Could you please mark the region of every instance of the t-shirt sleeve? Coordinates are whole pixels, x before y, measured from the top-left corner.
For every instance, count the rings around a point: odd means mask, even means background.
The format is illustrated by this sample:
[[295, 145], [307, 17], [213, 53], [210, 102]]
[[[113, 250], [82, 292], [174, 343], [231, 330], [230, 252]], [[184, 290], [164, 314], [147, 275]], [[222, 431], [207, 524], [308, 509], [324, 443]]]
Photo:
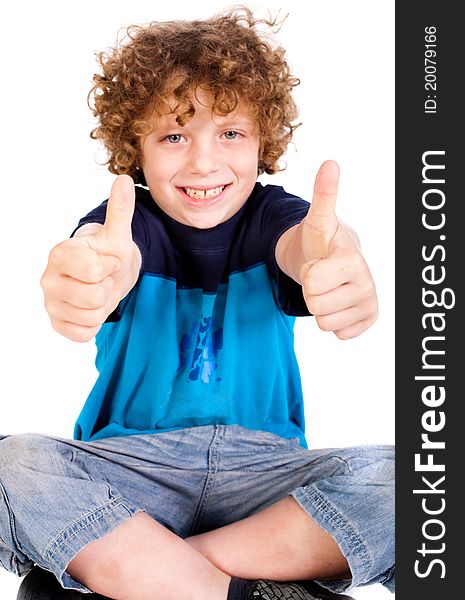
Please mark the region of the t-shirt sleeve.
[[310, 206], [309, 202], [285, 192], [282, 187], [274, 187], [263, 204], [261, 213], [261, 236], [263, 249], [269, 273], [276, 286], [276, 294], [278, 304], [285, 314], [292, 316], [306, 316], [310, 315], [303, 296], [301, 285], [282, 271], [277, 263], [275, 253], [278, 240], [287, 229], [299, 223], [306, 215]]

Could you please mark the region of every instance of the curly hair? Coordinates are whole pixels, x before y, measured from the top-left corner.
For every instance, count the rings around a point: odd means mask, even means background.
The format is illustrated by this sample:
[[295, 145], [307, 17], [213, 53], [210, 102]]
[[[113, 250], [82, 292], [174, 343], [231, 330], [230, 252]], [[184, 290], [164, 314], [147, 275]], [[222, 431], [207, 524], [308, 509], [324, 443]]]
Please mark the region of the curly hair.
[[[108, 154], [108, 169], [115, 174], [129, 174], [136, 182], [145, 183], [141, 169], [141, 138], [150, 132], [154, 116], [164, 110], [177, 115], [176, 121], [182, 126], [192, 117], [195, 111], [192, 99], [198, 86], [207, 89], [213, 100], [212, 113], [224, 116], [233, 111], [240, 102], [245, 104], [258, 125], [260, 142], [258, 174], [265, 172], [271, 174], [283, 169], [277, 164], [286, 149], [298, 124], [292, 124], [299, 112], [292, 97], [292, 90], [300, 81], [292, 75], [283, 48], [274, 44], [272, 38], [258, 29], [263, 25], [273, 28], [281, 25], [276, 18], [258, 19], [247, 6], [238, 6], [207, 20], [152, 22], [145, 26], [131, 25], [126, 31], [126, 36], [109, 51], [96, 54], [103, 73], [94, 75], [94, 84], [89, 94], [89, 104], [99, 125], [91, 132], [91, 137], [102, 142]], [[174, 98], [176, 104], [173, 109], [168, 102]]]

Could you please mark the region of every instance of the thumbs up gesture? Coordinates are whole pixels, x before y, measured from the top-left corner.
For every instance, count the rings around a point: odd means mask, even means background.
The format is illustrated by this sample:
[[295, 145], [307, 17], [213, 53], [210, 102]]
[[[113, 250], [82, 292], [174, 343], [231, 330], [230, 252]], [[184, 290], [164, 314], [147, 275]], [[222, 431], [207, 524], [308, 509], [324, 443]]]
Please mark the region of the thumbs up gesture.
[[335, 161], [326, 161], [321, 167], [316, 177], [312, 202], [309, 212], [301, 224], [301, 250], [303, 257], [303, 264], [300, 269], [300, 278], [307, 307], [314, 316], [321, 329], [334, 332], [339, 339], [346, 339], [354, 337], [365, 331], [376, 319], [378, 314], [378, 305], [374, 282], [368, 267], [362, 255], [356, 234], [338, 219], [335, 211], [338, 187], [339, 167]]
[[135, 200], [135, 191], [132, 179], [126, 175], [120, 175], [114, 181], [107, 207], [106, 219], [103, 225], [95, 223], [85, 225], [78, 230], [73, 238], [61, 242], [51, 250], [47, 267], [41, 279], [41, 284], [45, 298], [45, 306], [51, 320], [52, 326], [61, 334], [75, 341], [85, 342], [94, 337], [108, 316], [132, 288], [137, 280], [141, 264], [141, 253], [132, 238], [131, 224], [134, 212]]

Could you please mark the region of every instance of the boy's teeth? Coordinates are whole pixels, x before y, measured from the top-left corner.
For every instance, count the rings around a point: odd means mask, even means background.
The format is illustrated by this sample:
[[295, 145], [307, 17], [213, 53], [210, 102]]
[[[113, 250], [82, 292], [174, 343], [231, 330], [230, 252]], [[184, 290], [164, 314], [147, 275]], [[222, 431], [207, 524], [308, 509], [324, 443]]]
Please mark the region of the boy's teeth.
[[184, 188], [185, 193], [189, 196], [195, 199], [199, 199], [212, 198], [218, 195], [223, 191], [225, 186], [213, 188], [206, 190], [201, 190], [193, 188]]

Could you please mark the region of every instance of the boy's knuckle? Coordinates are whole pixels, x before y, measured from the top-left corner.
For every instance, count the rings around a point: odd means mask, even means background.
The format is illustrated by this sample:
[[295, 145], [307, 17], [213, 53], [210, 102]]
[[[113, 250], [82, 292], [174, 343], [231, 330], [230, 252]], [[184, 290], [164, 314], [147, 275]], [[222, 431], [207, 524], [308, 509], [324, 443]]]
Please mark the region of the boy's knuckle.
[[80, 330], [75, 330], [71, 333], [69, 337], [74, 341], [81, 343], [88, 342], [93, 336], [88, 333], [88, 331], [83, 328], [78, 329]]
[[306, 300], [307, 306], [309, 310], [313, 315], [318, 315], [320, 311], [321, 313], [320, 301], [313, 295], [309, 294], [308, 296], [307, 294]]
[[65, 327], [63, 335], [74, 341], [81, 343], [87, 342], [91, 340], [95, 336], [96, 328], [80, 326], [81, 325], [70, 325]]
[[69, 239], [59, 243], [54, 246], [51, 250], [49, 254], [49, 263], [55, 265], [60, 264], [64, 261], [66, 256], [68, 253], [69, 243]]
[[46, 301], [45, 303], [45, 307], [46, 311], [49, 316], [50, 319], [56, 319], [58, 315], [58, 312], [57, 307], [55, 303]]
[[50, 289], [50, 279], [48, 271], [45, 271], [43, 275], [41, 276], [40, 281], [40, 286], [44, 293], [49, 291]]
[[361, 297], [363, 302], [369, 307], [375, 308], [377, 304], [377, 298], [375, 286], [373, 281], [370, 280], [365, 282], [365, 283], [361, 288]]
[[62, 247], [64, 242], [60, 242], [60, 243], [53, 246], [49, 253], [49, 259], [51, 260], [55, 260], [61, 256], [63, 252]]
[[307, 293], [313, 296], [317, 295], [318, 291], [317, 283], [316, 282], [314, 277], [310, 278], [309, 276], [306, 283], [306, 287]]
[[335, 334], [340, 340], [347, 340], [353, 338], [351, 337], [355, 337], [355, 333], [352, 332], [352, 333], [347, 329], [341, 329], [343, 330], [336, 331]]
[[71, 338], [73, 331], [73, 325], [61, 319], [57, 318], [51, 318], [51, 322], [53, 329], [62, 335], [66, 337]]
[[313, 314], [311, 298], [306, 292], [304, 288], [303, 293], [305, 303], [310, 313]]
[[310, 276], [310, 271], [308, 271], [305, 275], [302, 281], [302, 285], [304, 289], [307, 294], [312, 294], [314, 293], [313, 284], [313, 277]]
[[317, 322], [320, 329], [324, 331], [331, 331], [333, 328], [332, 321], [328, 317], [322, 316], [324, 317], [317, 317]]
[[348, 270], [360, 268], [364, 262], [363, 256], [361, 254], [358, 250], [350, 248], [350, 249], [345, 250], [344, 255], [340, 257], [341, 266], [344, 270]]
[[57, 278], [48, 274], [44, 274], [40, 281], [40, 285], [44, 295], [44, 301], [49, 302], [55, 298], [59, 297], [59, 293], [60, 287], [59, 289]]
[[94, 318], [92, 324], [91, 322], [91, 326], [95, 326], [93, 327], [99, 326], [105, 321], [107, 316], [107, 311], [105, 306], [94, 311]]
[[356, 251], [353, 251], [349, 256], [350, 259], [353, 266], [357, 269], [361, 269], [366, 268], [366, 264], [365, 260], [363, 256], [360, 252]]

